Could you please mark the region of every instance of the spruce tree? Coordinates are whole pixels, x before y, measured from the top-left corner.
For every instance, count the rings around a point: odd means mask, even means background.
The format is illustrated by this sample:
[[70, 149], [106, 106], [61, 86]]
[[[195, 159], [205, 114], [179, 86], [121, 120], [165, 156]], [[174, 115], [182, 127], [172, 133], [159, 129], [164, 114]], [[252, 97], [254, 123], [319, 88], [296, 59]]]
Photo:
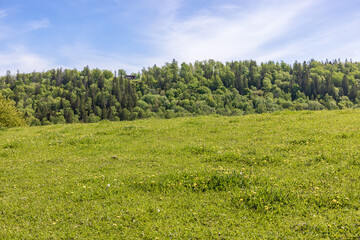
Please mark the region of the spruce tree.
[[349, 92], [349, 83], [348, 78], [346, 75], [343, 77], [342, 86], [343, 94], [344, 96], [348, 96]]

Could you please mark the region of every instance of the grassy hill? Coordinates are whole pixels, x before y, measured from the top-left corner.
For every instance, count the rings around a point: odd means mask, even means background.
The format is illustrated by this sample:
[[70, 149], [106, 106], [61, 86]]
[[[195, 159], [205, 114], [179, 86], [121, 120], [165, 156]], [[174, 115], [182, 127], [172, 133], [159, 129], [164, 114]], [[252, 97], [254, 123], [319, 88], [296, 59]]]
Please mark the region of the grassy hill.
[[93, 124], [55, 125], [50, 126], [17, 128], [0, 131], [0, 239], [171, 239], [217, 239], [302, 238], [306, 239], [337, 238], [360, 238], [360, 111], [348, 110], [347, 111], [289, 112], [233, 117], [199, 117], [162, 120], [152, 119], [129, 122], [101, 122]]

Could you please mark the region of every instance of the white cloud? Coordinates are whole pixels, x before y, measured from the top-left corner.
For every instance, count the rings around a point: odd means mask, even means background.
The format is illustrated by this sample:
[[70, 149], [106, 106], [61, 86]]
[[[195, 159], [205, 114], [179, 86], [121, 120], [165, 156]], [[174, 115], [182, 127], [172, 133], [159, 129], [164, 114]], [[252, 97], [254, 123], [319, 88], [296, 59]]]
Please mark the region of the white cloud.
[[26, 22], [19, 25], [21, 26], [12, 26], [8, 24], [0, 22], [0, 40], [14, 38], [16, 41], [16, 37], [17, 38], [21, 39], [22, 36], [27, 33], [38, 30], [38, 29], [42, 29], [50, 27], [51, 25], [50, 21], [47, 19], [43, 19], [41, 20], [37, 20]]
[[316, 31], [312, 31], [310, 36], [307, 36], [303, 38], [295, 39], [286, 43], [282, 46], [278, 48], [267, 50], [265, 55], [260, 58], [261, 61], [266, 61], [270, 59], [275, 60], [284, 60], [290, 62], [297, 60], [300, 61], [307, 61], [312, 58], [318, 60], [331, 60], [339, 58], [343, 60], [348, 59], [352, 59], [355, 61], [360, 61], [360, 52], [359, 48], [360, 44], [360, 32], [353, 30], [359, 28], [360, 24], [359, 18], [355, 15], [349, 19], [346, 23], [342, 22], [338, 25], [334, 24], [327, 24], [322, 28], [317, 28]]
[[138, 1], [138, 0], [133, 2], [137, 5], [134, 5], [133, 13], [135, 14], [139, 11], [145, 14], [149, 15], [143, 19], [148, 26], [150, 30], [154, 32], [167, 31], [171, 26], [173, 22], [175, 22], [178, 16], [178, 12], [184, 5], [184, 0], [146, 0]]
[[31, 31], [39, 29], [48, 28], [51, 24], [49, 20], [45, 18], [46, 19], [31, 21], [26, 24], [26, 31]]
[[[6, 37], [8, 30], [8, 29], [5, 25], [0, 22], [0, 40]], [[0, 9], [0, 21], [3, 17], [4, 18], [9, 15], [9, 10], [5, 9]]]
[[[167, 22], [165, 25], [167, 30], [162, 32], [157, 31], [150, 35], [158, 51], [167, 59], [175, 57], [181, 61], [191, 61], [207, 59], [214, 59], [223, 61], [241, 59], [257, 58], [263, 54], [262, 47], [272, 41], [285, 35], [300, 15], [313, 6], [317, 2], [307, 0], [299, 2], [275, 1], [270, 1], [262, 2], [251, 9], [247, 9], [247, 13], [240, 10], [240, 6], [222, 5], [205, 11], [201, 11], [199, 15], [195, 15], [184, 21], [179, 20], [175, 18], [171, 23]], [[154, 32], [154, 28], [149, 31]]]
[[6, 17], [8, 15], [8, 11], [4, 9], [0, 9], [0, 19]]
[[110, 70], [114, 71], [120, 69], [124, 69], [130, 72], [138, 72], [141, 68], [139, 64], [141, 57], [132, 57], [122, 56], [119, 54], [102, 52], [97, 50], [93, 47], [91, 45], [80, 42], [77, 42], [73, 44], [61, 47], [58, 56], [67, 62], [67, 66], [62, 67], [69, 68], [74, 68], [81, 69], [86, 66], [88, 66], [91, 68], [97, 68]]
[[0, 51], [0, 75], [5, 75], [6, 71], [9, 70], [14, 73], [18, 70], [21, 72], [27, 72], [48, 70], [53, 66], [52, 59], [47, 58], [34, 53], [28, 51], [25, 47], [21, 46], [17, 46], [4, 51]]
[[[114, 54], [108, 54], [100, 52], [85, 44], [77, 43], [73, 45], [61, 47], [58, 52], [53, 52], [56, 56], [56, 58], [38, 54], [30, 51], [25, 46], [14, 46], [4, 51], [0, 51], [0, 76], [5, 75], [7, 70], [10, 70], [14, 74], [18, 69], [20, 72], [45, 71], [55, 68], [66, 68], [71, 69], [76, 68], [80, 70], [87, 65], [91, 68], [97, 68], [110, 70], [114, 71], [120, 69], [124, 69], [129, 72], [137, 72], [142, 69], [140, 65], [128, 63], [131, 62], [138, 63], [141, 58], [136, 58], [130, 59]], [[66, 65], [57, 63], [59, 62], [66, 62]]]

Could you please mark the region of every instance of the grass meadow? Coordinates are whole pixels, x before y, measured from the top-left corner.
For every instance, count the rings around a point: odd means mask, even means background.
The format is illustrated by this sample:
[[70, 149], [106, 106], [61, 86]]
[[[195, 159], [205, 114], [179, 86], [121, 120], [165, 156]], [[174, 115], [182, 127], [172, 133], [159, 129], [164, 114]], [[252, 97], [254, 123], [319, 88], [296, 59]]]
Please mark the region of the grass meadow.
[[93, 124], [54, 125], [49, 126], [0, 129], [0, 239], [262, 239], [360, 239], [360, 111], [354, 110], [339, 111], [322, 111], [282, 112], [234, 117], [210, 116], [162, 120], [151, 119], [128, 122], [113, 122], [105, 121]]

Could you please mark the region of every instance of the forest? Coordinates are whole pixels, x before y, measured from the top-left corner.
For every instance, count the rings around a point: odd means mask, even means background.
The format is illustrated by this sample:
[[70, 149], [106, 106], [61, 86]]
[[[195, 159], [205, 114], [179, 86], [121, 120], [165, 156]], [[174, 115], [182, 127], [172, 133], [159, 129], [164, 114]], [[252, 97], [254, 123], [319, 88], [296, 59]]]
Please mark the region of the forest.
[[117, 121], [122, 120], [132, 120], [152, 117], [159, 118], [169, 118], [200, 115], [211, 115], [216, 114], [230, 116], [270, 112], [282, 110], [310, 110], [360, 108], [359, 96], [360, 66], [359, 62], [335, 60], [322, 62], [313, 60], [301, 63], [297, 62], [292, 64], [271, 61], [259, 64], [253, 60], [225, 62], [211, 60], [197, 61], [193, 63], [178, 63], [175, 59], [160, 67], [155, 65], [141, 70], [130, 78], [124, 70], [119, 70], [114, 72], [107, 70], [91, 69], [87, 66], [83, 70], [71, 69], [54, 69], [42, 72], [22, 73], [18, 71], [15, 75], [8, 70], [5, 76], [0, 76], [0, 91], [2, 98], [12, 102], [25, 118], [28, 125], [32, 126], [65, 123], [91, 123], [103, 120]]

